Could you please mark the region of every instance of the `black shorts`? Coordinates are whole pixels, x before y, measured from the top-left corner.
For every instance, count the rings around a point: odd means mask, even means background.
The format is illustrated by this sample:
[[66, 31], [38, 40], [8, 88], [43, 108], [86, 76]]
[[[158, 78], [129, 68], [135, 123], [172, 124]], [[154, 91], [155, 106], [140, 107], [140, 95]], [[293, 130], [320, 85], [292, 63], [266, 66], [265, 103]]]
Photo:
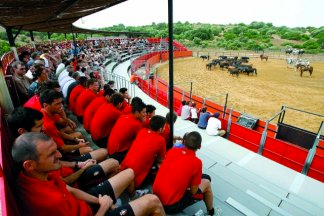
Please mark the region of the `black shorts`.
[[[108, 210], [105, 214], [105, 216], [135, 216], [133, 210], [129, 204], [125, 204], [113, 210]], [[95, 215], [99, 208], [99, 205], [97, 205], [91, 204], [90, 206], [94, 215]]]
[[135, 215], [130, 205], [128, 204], [121, 206], [113, 210], [106, 212], [105, 216], [135, 216]]
[[[192, 194], [188, 191], [186, 191], [183, 197], [177, 202], [171, 205], [165, 206], [164, 205], [165, 212], [168, 214], [175, 214], [180, 212], [187, 207], [203, 199], [203, 195], [201, 190], [198, 187], [198, 191], [196, 194]], [[210, 182], [211, 180], [210, 176], [206, 174], [202, 174], [202, 179], [208, 179]]]
[[111, 155], [108, 156], [111, 158], [112, 158], [116, 159], [119, 163], [120, 165], [126, 156], [128, 151], [124, 151], [122, 152], [117, 152]]
[[100, 165], [97, 164], [93, 166], [84, 171], [78, 180], [78, 186], [81, 190], [86, 191], [90, 189], [91, 187], [96, 186], [101, 183], [107, 180], [107, 176], [105, 175], [104, 171]]
[[108, 180], [106, 180], [97, 185], [92, 187], [88, 190], [86, 192], [96, 197], [97, 197], [101, 194], [102, 195], [106, 195], [110, 196], [113, 201], [114, 204], [116, 201], [115, 195], [112, 187]]
[[96, 140], [93, 140], [98, 147], [103, 148], [107, 148], [108, 137], [104, 137], [104, 138]]
[[61, 153], [62, 155], [62, 160], [71, 161], [81, 161], [83, 162], [89, 159], [92, 159], [92, 157], [90, 153], [85, 153], [87, 154], [80, 155], [80, 152], [78, 148], [77, 150], [69, 151], [71, 152]]

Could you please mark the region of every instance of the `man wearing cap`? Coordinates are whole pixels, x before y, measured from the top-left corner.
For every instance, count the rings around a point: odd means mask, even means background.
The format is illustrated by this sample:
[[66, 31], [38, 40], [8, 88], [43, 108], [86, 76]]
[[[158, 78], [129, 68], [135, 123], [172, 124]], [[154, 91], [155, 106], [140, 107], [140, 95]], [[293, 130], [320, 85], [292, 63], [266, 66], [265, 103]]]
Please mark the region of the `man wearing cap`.
[[219, 113], [217, 112], [209, 118], [206, 129], [207, 134], [211, 136], [224, 136], [226, 132], [224, 131], [226, 130], [221, 130], [222, 127], [221, 122], [218, 118], [219, 117]]

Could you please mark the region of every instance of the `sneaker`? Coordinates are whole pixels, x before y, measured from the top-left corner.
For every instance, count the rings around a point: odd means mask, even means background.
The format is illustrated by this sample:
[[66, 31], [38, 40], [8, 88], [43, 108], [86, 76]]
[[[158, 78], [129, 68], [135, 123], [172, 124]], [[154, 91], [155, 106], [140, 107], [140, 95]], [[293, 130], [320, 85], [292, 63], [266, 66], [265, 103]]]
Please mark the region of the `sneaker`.
[[143, 189], [145, 190], [136, 190], [134, 196], [131, 197], [130, 200], [134, 200], [143, 196], [149, 193], [149, 190], [147, 189]]
[[205, 214], [203, 210], [201, 209], [197, 211], [193, 216], [205, 216]]

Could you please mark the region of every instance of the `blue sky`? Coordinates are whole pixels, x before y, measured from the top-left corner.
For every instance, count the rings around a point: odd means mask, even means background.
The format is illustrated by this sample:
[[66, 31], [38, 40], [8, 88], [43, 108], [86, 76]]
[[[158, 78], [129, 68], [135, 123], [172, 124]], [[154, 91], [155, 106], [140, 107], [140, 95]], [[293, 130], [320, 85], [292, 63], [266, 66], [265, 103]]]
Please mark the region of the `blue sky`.
[[[188, 21], [192, 23], [198, 22], [216, 24], [243, 23], [249, 24], [254, 21], [272, 22], [275, 26], [302, 27], [312, 26], [317, 27], [324, 26], [324, 0], [198, 0], [174, 0], [174, 22], [180, 21], [183, 22]], [[83, 18], [75, 23], [75, 25], [87, 28], [97, 28], [106, 27], [121, 23], [127, 26], [132, 26], [147, 25], [152, 23], [167, 22], [167, 0], [129, 0], [122, 3], [92, 15]]]

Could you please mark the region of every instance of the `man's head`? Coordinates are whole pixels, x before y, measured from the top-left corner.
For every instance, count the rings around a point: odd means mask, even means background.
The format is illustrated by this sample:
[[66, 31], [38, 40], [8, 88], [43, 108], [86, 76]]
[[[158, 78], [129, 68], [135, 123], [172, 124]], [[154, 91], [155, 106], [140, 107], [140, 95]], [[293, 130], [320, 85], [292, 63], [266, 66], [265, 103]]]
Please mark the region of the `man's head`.
[[151, 130], [152, 130], [159, 133], [163, 133], [166, 121], [166, 118], [162, 116], [158, 115], [154, 115], [156, 116], [153, 116], [150, 120], [149, 126]]
[[43, 115], [40, 111], [33, 109], [29, 108], [19, 107], [12, 111], [8, 117], [8, 122], [10, 127], [15, 134], [17, 136], [22, 134], [26, 132], [41, 132], [43, 128]]
[[214, 113], [213, 117], [218, 118], [220, 114], [217, 112], [215, 113]]
[[98, 92], [99, 90], [99, 83], [97, 79], [93, 78], [89, 79], [87, 83], [88, 89], [94, 92]]
[[149, 118], [152, 118], [155, 114], [156, 107], [152, 105], [148, 104], [150, 105], [146, 105], [146, 110], [147, 116], [145, 117]]
[[128, 90], [127, 88], [120, 88], [119, 93], [121, 93], [125, 99], [129, 99]]
[[114, 93], [110, 98], [111, 103], [118, 109], [120, 109], [124, 100], [123, 96], [119, 93]]
[[40, 96], [40, 101], [42, 106], [45, 110], [51, 114], [60, 113], [63, 109], [63, 94], [54, 90], [46, 90], [42, 92]]
[[207, 110], [206, 106], [205, 108], [204, 106], [201, 111], [203, 113], [205, 113]]
[[109, 80], [111, 81], [107, 81], [109, 82], [107, 83], [111, 89], [114, 89], [114, 84], [116, 83], [112, 80]]
[[21, 77], [26, 74], [27, 71], [26, 70], [25, 64], [23, 62], [19, 61], [15, 61], [12, 65], [13, 71], [14, 69], [14, 74], [17, 76]]
[[131, 104], [132, 108], [132, 113], [138, 120], [143, 121], [144, 121], [144, 120], [146, 116], [146, 105], [142, 100], [142, 99], [138, 97], [134, 97], [132, 100]]
[[197, 131], [193, 131], [189, 133], [188, 133], [184, 141], [185, 146], [189, 149], [195, 151], [201, 148], [202, 137], [201, 137], [200, 133], [196, 132]]
[[29, 132], [21, 135], [16, 139], [12, 148], [12, 157], [18, 167], [24, 171], [26, 175], [37, 178], [46, 178], [48, 173], [57, 170], [61, 168], [61, 165], [59, 161], [61, 155], [58, 151], [55, 143], [50, 137], [45, 134], [37, 132]]
[[[171, 115], [169, 111], [166, 115], [166, 120], [167, 124], [170, 124], [171, 120], [171, 116], [169, 115]], [[177, 119], [177, 115], [174, 111], [173, 113], [173, 123], [175, 123]]]
[[105, 89], [103, 95], [107, 101], [107, 102], [111, 102], [111, 96], [116, 92], [112, 89], [108, 88], [109, 89]]

